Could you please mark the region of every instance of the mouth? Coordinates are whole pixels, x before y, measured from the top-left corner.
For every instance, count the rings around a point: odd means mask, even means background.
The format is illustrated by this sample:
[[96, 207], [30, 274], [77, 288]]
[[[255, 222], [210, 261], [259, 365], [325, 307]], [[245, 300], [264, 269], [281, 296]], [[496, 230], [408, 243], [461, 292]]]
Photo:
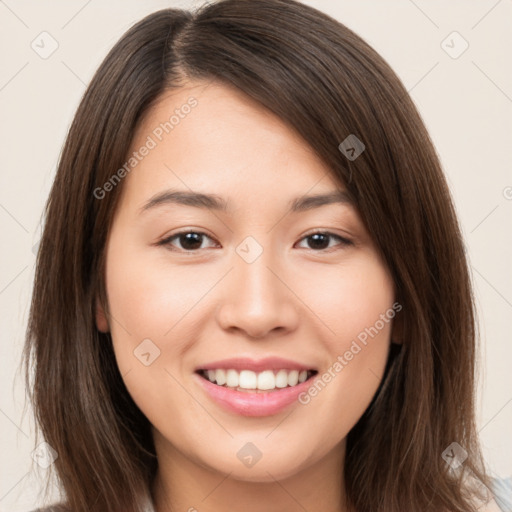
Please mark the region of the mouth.
[[250, 357], [239, 356], [228, 359], [213, 361], [196, 367], [194, 374], [195, 379], [205, 396], [227, 412], [242, 416], [262, 417], [275, 415], [280, 413], [292, 406], [300, 404], [299, 397], [312, 385], [312, 381], [318, 373], [317, 369], [303, 363], [280, 357], [272, 356], [257, 360]]
[[200, 369], [196, 371], [199, 376], [213, 384], [219, 387], [245, 393], [266, 393], [277, 392], [289, 388], [293, 388], [298, 386], [314, 377], [318, 372], [313, 369], [306, 370], [272, 369], [268, 369], [258, 372], [245, 369], [241, 370], [220, 368], [216, 369]]

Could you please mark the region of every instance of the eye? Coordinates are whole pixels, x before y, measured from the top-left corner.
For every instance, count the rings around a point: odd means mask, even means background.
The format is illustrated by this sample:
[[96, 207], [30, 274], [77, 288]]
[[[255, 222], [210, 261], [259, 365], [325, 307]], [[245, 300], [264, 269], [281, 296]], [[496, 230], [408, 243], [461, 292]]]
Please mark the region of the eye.
[[201, 247], [202, 243], [203, 237], [213, 240], [206, 233], [198, 231], [189, 231], [184, 231], [174, 234], [159, 242], [158, 245], [171, 246], [171, 250], [172, 248], [172, 241], [176, 239], [178, 240], [181, 246], [178, 250], [182, 250], [186, 252], [193, 252], [198, 249], [205, 248]]
[[321, 231], [317, 231], [306, 236], [302, 240], [310, 241], [309, 248], [317, 250], [325, 250], [329, 248], [329, 239], [333, 240], [334, 239], [338, 240], [341, 243], [337, 244], [343, 247], [354, 244], [348, 239], [335, 234], [330, 232]]

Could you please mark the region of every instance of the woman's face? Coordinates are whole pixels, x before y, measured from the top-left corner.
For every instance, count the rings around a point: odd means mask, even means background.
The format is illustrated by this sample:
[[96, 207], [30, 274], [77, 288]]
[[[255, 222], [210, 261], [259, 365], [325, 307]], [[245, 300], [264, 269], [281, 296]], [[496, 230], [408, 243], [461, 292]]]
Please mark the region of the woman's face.
[[[123, 179], [123, 191], [107, 244], [106, 284], [110, 316], [98, 308], [97, 327], [111, 331], [117, 362], [129, 393], [153, 426], [158, 457], [171, 456], [242, 480], [261, 481], [286, 478], [323, 460], [343, 458], [346, 435], [367, 408], [384, 374], [393, 319], [394, 285], [357, 213], [328, 169], [301, 138], [277, 118], [235, 90], [217, 84], [194, 84], [168, 93], [151, 109], [136, 133], [130, 153], [134, 166]], [[311, 196], [338, 193], [338, 201], [307, 200]], [[224, 208], [194, 194], [214, 195]], [[96, 194], [107, 202], [111, 185]]]

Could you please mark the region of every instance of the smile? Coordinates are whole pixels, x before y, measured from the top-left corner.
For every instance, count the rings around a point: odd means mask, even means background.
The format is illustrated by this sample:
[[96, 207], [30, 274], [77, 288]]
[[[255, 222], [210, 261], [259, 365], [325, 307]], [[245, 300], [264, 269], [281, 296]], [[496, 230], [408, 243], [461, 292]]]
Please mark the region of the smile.
[[316, 369], [294, 361], [277, 357], [270, 357], [258, 361], [248, 358], [239, 357], [210, 363], [199, 366], [194, 373], [195, 380], [209, 401], [229, 413], [249, 417], [263, 417], [277, 414], [292, 406], [299, 404], [298, 396], [310, 387], [314, 376], [319, 373]]
[[243, 392], [261, 392], [272, 391], [296, 386], [304, 382], [316, 374], [316, 370], [290, 370], [284, 369], [272, 370], [270, 369], [259, 372], [249, 370], [221, 369], [198, 370], [198, 372], [202, 377], [219, 386]]

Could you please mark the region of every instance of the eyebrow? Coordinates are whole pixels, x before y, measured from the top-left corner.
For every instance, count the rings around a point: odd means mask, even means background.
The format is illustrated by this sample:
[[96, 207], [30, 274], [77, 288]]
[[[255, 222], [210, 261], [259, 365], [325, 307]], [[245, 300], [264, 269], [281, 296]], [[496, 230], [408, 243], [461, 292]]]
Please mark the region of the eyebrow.
[[[176, 204], [205, 209], [210, 209], [223, 212], [228, 212], [229, 203], [219, 195], [170, 189], [154, 195], [140, 208], [140, 214], [162, 205], [171, 204]], [[339, 203], [353, 206], [353, 202], [347, 192], [340, 190], [330, 192], [321, 194], [297, 197], [289, 202], [289, 206], [288, 213], [296, 213], [318, 208], [322, 206], [335, 203]]]

